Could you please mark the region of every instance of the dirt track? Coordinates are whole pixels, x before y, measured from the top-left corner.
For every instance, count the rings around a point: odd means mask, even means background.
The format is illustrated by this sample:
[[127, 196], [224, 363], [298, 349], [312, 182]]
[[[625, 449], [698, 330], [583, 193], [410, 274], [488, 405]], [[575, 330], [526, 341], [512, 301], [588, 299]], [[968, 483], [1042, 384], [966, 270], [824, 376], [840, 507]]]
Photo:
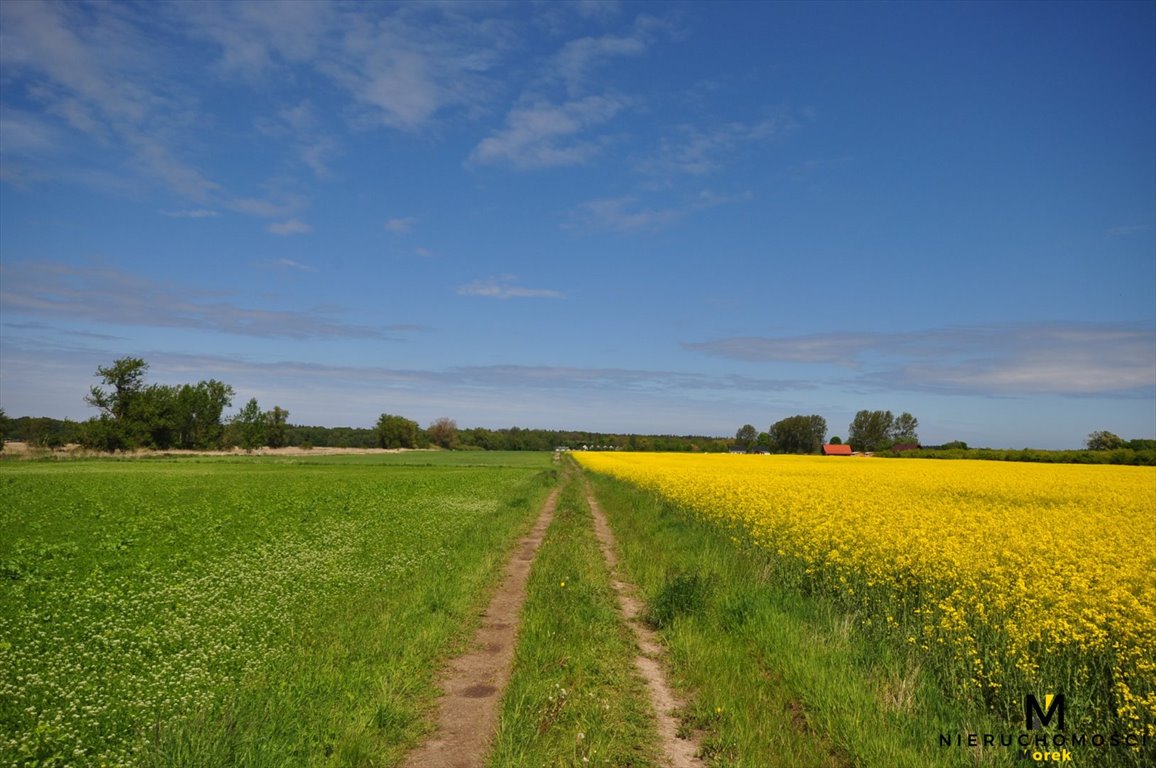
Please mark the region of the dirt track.
[[500, 586], [483, 615], [482, 623], [473, 640], [470, 651], [454, 660], [441, 684], [442, 691], [435, 734], [417, 749], [409, 753], [403, 765], [407, 768], [480, 768], [484, 765], [498, 720], [501, 696], [511, 676], [517, 631], [532, 562], [552, 520], [561, 488], [556, 488], [547, 499], [533, 528], [517, 545]]
[[[501, 698], [512, 673], [514, 650], [531, 566], [553, 518], [561, 486], [550, 494], [532, 531], [518, 543], [502, 583], [490, 603], [468, 652], [454, 660], [441, 684], [436, 731], [424, 744], [408, 754], [403, 768], [481, 768], [485, 764], [498, 721]], [[635, 587], [619, 579], [613, 533], [588, 484], [585, 493], [593, 515], [596, 538], [609, 568], [623, 618], [631, 628], [639, 649], [634, 663], [646, 685], [656, 721], [660, 745], [666, 764], [671, 768], [701, 768], [704, 764], [697, 756], [699, 745], [693, 740], [679, 737], [675, 713], [680, 703], [667, 682], [661, 661], [663, 651], [654, 633], [641, 622], [642, 603], [635, 595]]]
[[586, 497], [594, 518], [595, 532], [612, 576], [612, 584], [619, 600], [620, 609], [634, 634], [639, 650], [635, 660], [636, 668], [646, 684], [656, 719], [661, 748], [670, 768], [699, 768], [705, 764], [697, 757], [699, 746], [694, 739], [683, 739], [678, 736], [678, 722], [674, 713], [681, 704], [668, 684], [661, 660], [663, 651], [654, 632], [641, 621], [643, 603], [637, 598], [634, 586], [619, 579], [615, 540], [608, 522], [590, 488], [586, 485]]

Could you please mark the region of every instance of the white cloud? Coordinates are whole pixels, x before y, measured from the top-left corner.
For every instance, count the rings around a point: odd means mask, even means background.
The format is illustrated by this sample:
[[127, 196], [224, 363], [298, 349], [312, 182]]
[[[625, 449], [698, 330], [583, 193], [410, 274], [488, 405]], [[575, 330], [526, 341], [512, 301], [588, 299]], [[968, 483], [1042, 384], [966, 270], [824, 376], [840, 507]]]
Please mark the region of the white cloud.
[[1108, 237], [1127, 237], [1148, 231], [1151, 227], [1148, 225], [1123, 225], [1113, 227], [1107, 230]]
[[[504, 47], [502, 26], [492, 19], [482, 24], [469, 16], [468, 6], [456, 12], [448, 6], [416, 6], [387, 15], [368, 11], [354, 15], [330, 56], [319, 64], [319, 69], [332, 78], [361, 106], [364, 123], [412, 132], [427, 126], [441, 111], [458, 108], [470, 111], [483, 105], [496, 86], [486, 75], [496, 64]], [[374, 10], [382, 6], [365, 6]]]
[[266, 198], [233, 198], [224, 205], [230, 209], [254, 217], [268, 219], [290, 217], [294, 214], [301, 211], [307, 206], [308, 202], [303, 196], [294, 193], [273, 190]]
[[573, 8], [581, 17], [603, 22], [608, 21], [617, 15], [621, 9], [621, 2], [617, 0], [577, 0], [573, 4]]
[[655, 232], [663, 229], [694, 213], [718, 206], [749, 200], [749, 194], [721, 196], [705, 190], [691, 199], [682, 201], [676, 205], [656, 208], [642, 206], [636, 197], [605, 198], [584, 202], [571, 211], [566, 226], [573, 229], [597, 232]]
[[707, 128], [685, 125], [678, 128], [672, 134], [661, 139], [657, 152], [639, 162], [637, 167], [640, 172], [661, 176], [684, 175], [705, 175], [719, 170], [738, 152], [746, 145], [772, 141], [794, 130], [798, 124], [793, 118], [783, 116], [752, 123], [734, 122]]
[[310, 225], [294, 218], [281, 222], [267, 225], [266, 230], [273, 234], [284, 236], [309, 233], [313, 231]]
[[[176, 148], [189, 141], [188, 127], [197, 114], [184, 88], [175, 80], [168, 80], [157, 50], [137, 20], [123, 9], [111, 5], [98, 11], [73, 4], [0, 3], [0, 64], [31, 100], [39, 103], [45, 115], [57, 116], [74, 134], [124, 154], [122, 165], [135, 169], [139, 175], [161, 183], [183, 198], [206, 202], [220, 187], [177, 154]], [[75, 150], [75, 140], [39, 148], [45, 152], [67, 152]]]
[[518, 278], [514, 275], [504, 275], [480, 280], [461, 286], [457, 290], [458, 295], [476, 296], [506, 300], [512, 298], [564, 298], [561, 292], [550, 289], [528, 288], [514, 284]]
[[385, 225], [385, 229], [390, 232], [396, 234], [406, 234], [411, 232], [416, 222], [415, 217], [398, 217], [388, 219]]
[[589, 84], [593, 70], [615, 57], [638, 56], [644, 53], [648, 46], [648, 42], [640, 36], [618, 36], [608, 35], [600, 37], [590, 37], [574, 40], [566, 44], [551, 61], [549, 67], [551, 73], [560, 78], [572, 93], [580, 91]]
[[583, 164], [601, 152], [602, 143], [580, 137], [584, 132], [608, 122], [629, 104], [625, 98], [611, 96], [590, 96], [560, 104], [539, 102], [529, 106], [516, 107], [507, 115], [505, 127], [481, 142], [474, 150], [470, 158], [471, 162], [479, 164], [504, 164], [524, 170]]
[[303, 62], [316, 58], [336, 18], [332, 4], [316, 2], [277, 2], [240, 0], [229, 4], [207, 3], [182, 4], [175, 9], [191, 35], [207, 40], [219, 47], [220, 53], [214, 67], [225, 76], [238, 76], [251, 83], [260, 83], [270, 76], [280, 61]]
[[[68, 320], [150, 328], [183, 328], [251, 337], [304, 339], [337, 337], [376, 339], [389, 339], [382, 329], [341, 322], [330, 317], [332, 312], [268, 309], [240, 306], [219, 300], [220, 296], [185, 286], [166, 284], [112, 268], [80, 267], [49, 263], [25, 263], [4, 267], [0, 304], [6, 318], [42, 318], [59, 322]], [[298, 264], [285, 259], [281, 266]]]
[[640, 207], [636, 198], [629, 197], [592, 200], [582, 203], [570, 215], [569, 226], [573, 228], [596, 231], [632, 232], [639, 231], [656, 231], [671, 225], [684, 215], [683, 211], [673, 208], [663, 208], [657, 209]]
[[1056, 324], [1023, 326], [988, 326], [936, 329], [915, 333], [836, 333], [789, 337], [738, 337], [684, 344], [685, 349], [741, 361], [833, 364], [863, 371], [848, 383], [856, 386], [998, 396], [1025, 394], [1152, 396], [1156, 391], [1156, 333], [1149, 326]]
[[316, 269], [300, 262], [286, 258], [281, 258], [272, 262], [273, 266], [307, 272], [315, 272]]
[[162, 211], [162, 215], [173, 218], [187, 218], [194, 219], [219, 217], [220, 213], [218, 211], [206, 209], [183, 209], [185, 210], [167, 211]]

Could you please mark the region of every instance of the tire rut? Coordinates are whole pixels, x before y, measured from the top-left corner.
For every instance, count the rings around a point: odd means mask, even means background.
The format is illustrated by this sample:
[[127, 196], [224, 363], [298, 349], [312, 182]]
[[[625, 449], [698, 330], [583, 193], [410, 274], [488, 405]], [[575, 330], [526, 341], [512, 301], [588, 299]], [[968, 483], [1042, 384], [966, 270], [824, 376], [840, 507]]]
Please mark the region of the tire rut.
[[643, 604], [637, 597], [634, 585], [620, 579], [614, 534], [588, 483], [584, 481], [585, 497], [593, 515], [596, 536], [610, 572], [613, 587], [617, 595], [620, 609], [633, 633], [640, 652], [636, 657], [635, 664], [646, 685], [655, 716], [662, 751], [670, 768], [702, 768], [706, 765], [698, 756], [701, 748], [695, 739], [683, 739], [678, 735], [679, 724], [674, 712], [682, 705], [668, 683], [661, 661], [663, 652], [656, 635], [641, 619]]
[[401, 765], [405, 768], [480, 768], [484, 766], [497, 725], [502, 695], [511, 676], [519, 617], [525, 600], [531, 564], [553, 518], [562, 485], [551, 491], [531, 531], [518, 542], [507, 565], [502, 582], [483, 615], [481, 624], [471, 643], [469, 651], [453, 660], [441, 683], [442, 694], [438, 702], [437, 730], [427, 741], [409, 753]]

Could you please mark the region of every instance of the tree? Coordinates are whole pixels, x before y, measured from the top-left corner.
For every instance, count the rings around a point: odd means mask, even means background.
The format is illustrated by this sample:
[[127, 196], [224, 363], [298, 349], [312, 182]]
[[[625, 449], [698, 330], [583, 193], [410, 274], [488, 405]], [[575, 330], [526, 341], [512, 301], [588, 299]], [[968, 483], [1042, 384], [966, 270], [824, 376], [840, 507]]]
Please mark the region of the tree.
[[265, 413], [266, 432], [265, 441], [270, 448], [279, 448], [284, 446], [288, 443], [287, 428], [287, 419], [290, 413], [276, 405], [272, 410]]
[[894, 421], [892, 428], [890, 437], [894, 443], [914, 444], [918, 444], [918, 437], [917, 433], [918, 421], [913, 415], [907, 412], [902, 412]]
[[758, 436], [758, 431], [752, 424], [744, 424], [736, 433], [735, 440], [737, 449], [749, 452], [754, 449]]
[[772, 425], [768, 431], [772, 448], [776, 453], [798, 453], [807, 454], [819, 452], [827, 432], [827, 424], [823, 417], [816, 415], [796, 415], [779, 421]]
[[177, 422], [177, 446], [191, 450], [220, 447], [223, 432], [222, 415], [225, 409], [231, 406], [234, 393], [233, 387], [213, 379], [193, 385], [184, 385], [179, 388], [176, 398]]
[[1097, 431], [1090, 434], [1087, 439], [1086, 444], [1087, 450], [1114, 450], [1125, 446], [1125, 441], [1117, 435], [1111, 432], [1106, 431]]
[[263, 445], [265, 440], [266, 426], [266, 414], [262, 412], [256, 398], [251, 398], [232, 420], [237, 429], [240, 445], [248, 451]]
[[154, 384], [143, 388], [132, 400], [128, 417], [124, 422], [133, 445], [164, 449], [172, 448], [178, 440], [180, 418], [178, 400], [180, 387]]
[[830, 438], [829, 443], [831, 445], [841, 445], [843, 441], [840, 436], [834, 436]]
[[111, 392], [94, 385], [85, 399], [88, 404], [101, 410], [105, 414], [118, 421], [124, 421], [128, 415], [133, 401], [143, 389], [143, 377], [149, 366], [143, 359], [126, 357], [117, 360], [109, 367], [98, 366], [96, 375], [100, 377], [106, 386], [112, 387]]
[[156, 448], [207, 448], [220, 446], [222, 434], [221, 414], [230, 404], [234, 393], [231, 387], [216, 380], [202, 381], [195, 385], [145, 385], [144, 376], [149, 366], [143, 359], [127, 357], [117, 360], [110, 366], [96, 369], [104, 385], [92, 387], [84, 401], [101, 411], [100, 415], [86, 423], [79, 433], [80, 442], [88, 447], [110, 451], [141, 446]]
[[458, 437], [458, 428], [455, 421], [445, 417], [441, 417], [435, 421], [426, 429], [430, 440], [434, 444], [445, 449], [452, 449], [456, 446]]
[[100, 377], [104, 386], [92, 386], [84, 401], [101, 412], [81, 433], [81, 442], [88, 447], [109, 451], [133, 448], [149, 438], [146, 431], [135, 417], [134, 410], [139, 410], [137, 403], [145, 389], [143, 379], [149, 365], [141, 358], [126, 357], [116, 360], [110, 367], [98, 366], [96, 375]]
[[884, 450], [897, 443], [918, 443], [918, 421], [912, 414], [905, 412], [896, 417], [889, 411], [873, 411], [861, 410], [855, 416], [849, 427], [848, 441], [857, 451], [873, 451]]
[[767, 432], [759, 432], [755, 442], [756, 450], [760, 451], [771, 452], [773, 449], [773, 445], [771, 435]]
[[391, 449], [416, 447], [418, 436], [418, 424], [401, 416], [382, 413], [378, 420], [376, 427], [379, 447]]
[[849, 426], [849, 435], [848, 440], [855, 450], [868, 452], [882, 449], [891, 438], [894, 422], [894, 415], [889, 411], [873, 411], [861, 410], [855, 416]]
[[0, 409], [0, 451], [4, 451], [4, 448], [9, 427], [9, 422], [5, 412], [1, 407]]

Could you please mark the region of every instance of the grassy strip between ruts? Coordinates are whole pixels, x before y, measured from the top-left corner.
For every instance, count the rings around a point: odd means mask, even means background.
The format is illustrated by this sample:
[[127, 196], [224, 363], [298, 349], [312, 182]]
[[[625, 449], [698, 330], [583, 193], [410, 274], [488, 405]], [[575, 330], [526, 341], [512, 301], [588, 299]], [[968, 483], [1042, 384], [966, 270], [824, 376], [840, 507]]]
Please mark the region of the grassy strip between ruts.
[[499, 727], [489, 764], [497, 768], [512, 766], [611, 766], [625, 768], [659, 765], [657, 738], [645, 688], [634, 667], [635, 645], [618, 607], [606, 565], [594, 535], [592, 517], [579, 483], [570, 481], [562, 492], [554, 521], [533, 565], [521, 621], [513, 675], [503, 699]]
[[766, 768], [889, 766], [1011, 765], [1014, 753], [939, 747], [939, 733], [990, 730], [993, 726], [977, 713], [961, 712], [942, 697], [913, 657], [868, 644], [853, 634], [849, 618], [822, 602], [809, 600], [767, 581], [767, 554], [744, 546], [726, 531], [629, 484], [591, 473], [596, 494], [616, 534], [624, 575], [635, 583], [648, 602], [649, 617], [667, 646], [673, 684], [688, 696], [683, 726], [702, 731], [703, 756], [711, 766]]

